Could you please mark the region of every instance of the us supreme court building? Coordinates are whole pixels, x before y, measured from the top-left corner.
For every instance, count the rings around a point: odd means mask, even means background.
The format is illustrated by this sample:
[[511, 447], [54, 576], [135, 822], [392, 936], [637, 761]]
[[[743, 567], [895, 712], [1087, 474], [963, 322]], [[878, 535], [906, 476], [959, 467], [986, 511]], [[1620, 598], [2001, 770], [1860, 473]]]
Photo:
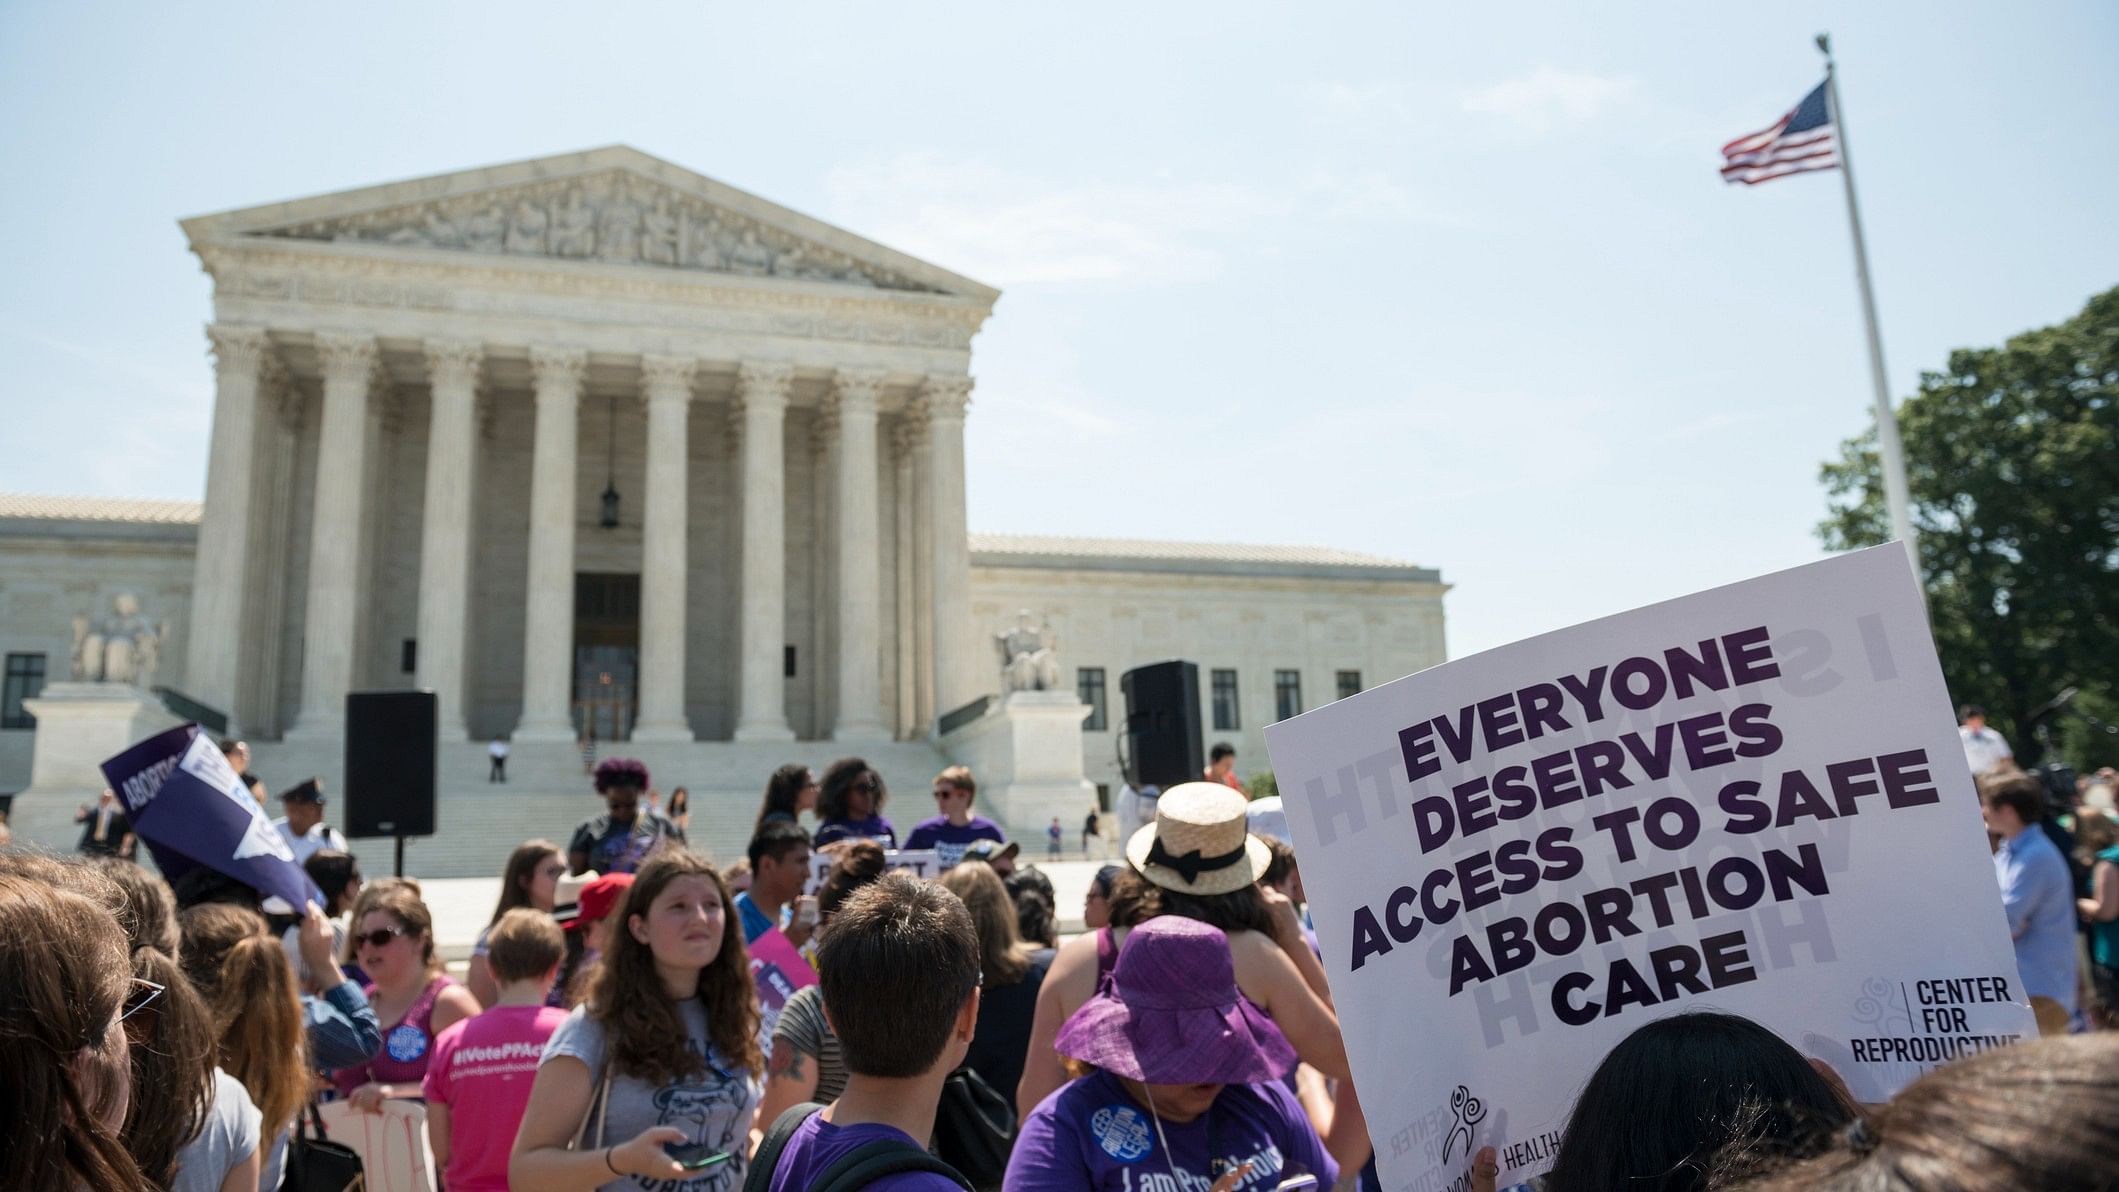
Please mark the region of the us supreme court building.
[[745, 829], [773, 765], [862, 753], [914, 804], [895, 808], [902, 825], [925, 814], [925, 784], [977, 717], [1003, 717], [1003, 655], [997, 638], [1024, 612], [1054, 639], [1088, 785], [1115, 789], [1120, 674], [1169, 657], [1197, 662], [1205, 739], [1234, 742], [1242, 774], [1268, 768], [1260, 727], [1275, 719], [1443, 660], [1443, 582], [1435, 569], [1318, 546], [1266, 547], [969, 533], [964, 431], [974, 405], [972, 345], [999, 291], [630, 148], [612, 147], [184, 219], [181, 226], [212, 285], [213, 410], [203, 503], [0, 496], [1, 792], [30, 787], [40, 707], [76, 674], [76, 618], [97, 616], [124, 592], [161, 628], [150, 698], [223, 713], [274, 790], [338, 768], [348, 692], [421, 686], [438, 696], [444, 801], [485, 795], [485, 741], [511, 740], [514, 809], [540, 832], [585, 813], [582, 742], [648, 759], [658, 786], [729, 804], [725, 834]]

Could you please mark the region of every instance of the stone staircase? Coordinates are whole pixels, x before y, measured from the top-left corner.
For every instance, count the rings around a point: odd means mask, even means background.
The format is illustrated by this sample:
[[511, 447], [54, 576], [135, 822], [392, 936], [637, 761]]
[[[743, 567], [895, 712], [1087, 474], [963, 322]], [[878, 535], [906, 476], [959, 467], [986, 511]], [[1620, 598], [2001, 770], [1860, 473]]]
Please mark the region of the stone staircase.
[[[451, 742], [438, 749], [437, 835], [406, 841], [405, 873], [426, 878], [497, 876], [511, 850], [522, 841], [542, 837], [564, 846], [579, 823], [604, 811], [573, 745], [520, 743], [512, 747], [506, 784], [489, 783], [485, 742]], [[779, 765], [805, 763], [821, 774], [834, 759], [855, 753], [882, 773], [892, 796], [884, 811], [902, 830], [933, 813], [928, 783], [947, 762], [938, 750], [924, 741], [858, 745], [800, 741], [783, 743], [722, 742], [613, 744], [600, 747], [599, 756], [634, 756], [643, 761], [664, 801], [673, 787], [686, 786], [691, 804], [690, 844], [725, 865], [743, 856], [768, 777]], [[252, 769], [275, 795], [313, 774], [322, 778], [328, 795], [327, 818], [335, 827], [344, 827], [343, 743], [335, 741], [252, 742]], [[365, 875], [387, 875], [394, 870], [394, 841], [388, 837], [351, 840]]]

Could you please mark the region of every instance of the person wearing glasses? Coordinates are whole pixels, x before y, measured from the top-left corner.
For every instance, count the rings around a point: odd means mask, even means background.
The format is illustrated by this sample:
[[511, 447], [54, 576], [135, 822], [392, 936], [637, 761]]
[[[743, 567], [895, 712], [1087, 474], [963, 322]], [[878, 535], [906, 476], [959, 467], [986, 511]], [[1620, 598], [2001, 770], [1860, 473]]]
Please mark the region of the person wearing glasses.
[[860, 758], [850, 757], [834, 762], [828, 769], [822, 781], [817, 810], [822, 822], [813, 840], [813, 847], [820, 848], [840, 840], [873, 839], [888, 850], [896, 850], [898, 846], [894, 828], [880, 813], [888, 796], [881, 775]]
[[120, 1131], [132, 1096], [129, 1033], [145, 1025], [147, 1010], [161, 991], [131, 977], [124, 934], [110, 910], [81, 894], [10, 872], [0, 872], [0, 1022], [0, 1072], [6, 1073], [0, 1104], [5, 1110], [6, 1144], [0, 1146], [0, 1187], [150, 1192], [156, 1185], [143, 1176], [121, 1140]]
[[909, 850], [935, 849], [939, 868], [948, 869], [962, 860], [967, 846], [978, 840], [1006, 843], [1006, 835], [1000, 826], [986, 817], [974, 815], [971, 809], [975, 798], [976, 782], [969, 767], [955, 765], [945, 769], [934, 778], [933, 794], [939, 814], [915, 824], [904, 846]]
[[455, 1023], [478, 1013], [481, 1007], [471, 993], [445, 974], [435, 953], [429, 908], [409, 886], [385, 888], [365, 900], [353, 936], [359, 961], [370, 981], [367, 993], [384, 1033], [383, 1051], [365, 1064], [335, 1071], [333, 1081], [356, 1109], [378, 1113], [385, 1098], [418, 1099], [436, 1035]]

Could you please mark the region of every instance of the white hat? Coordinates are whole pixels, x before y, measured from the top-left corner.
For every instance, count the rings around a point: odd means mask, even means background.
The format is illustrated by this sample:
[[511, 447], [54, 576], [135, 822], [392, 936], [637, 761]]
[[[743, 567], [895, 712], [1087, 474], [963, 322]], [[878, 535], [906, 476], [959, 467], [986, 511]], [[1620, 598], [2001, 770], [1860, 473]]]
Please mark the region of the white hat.
[[1227, 893], [1254, 883], [1267, 867], [1272, 856], [1268, 847], [1248, 831], [1245, 796], [1220, 783], [1192, 782], [1165, 789], [1155, 807], [1155, 821], [1136, 831], [1127, 844], [1126, 857], [1147, 880], [1163, 888], [1201, 895]]

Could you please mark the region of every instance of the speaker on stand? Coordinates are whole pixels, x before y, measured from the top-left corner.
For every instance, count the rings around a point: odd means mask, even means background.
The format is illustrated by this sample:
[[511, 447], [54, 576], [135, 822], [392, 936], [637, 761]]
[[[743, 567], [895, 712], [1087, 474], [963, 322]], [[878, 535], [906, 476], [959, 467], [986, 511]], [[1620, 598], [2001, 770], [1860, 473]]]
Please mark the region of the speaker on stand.
[[438, 700], [432, 690], [349, 693], [347, 697], [344, 773], [347, 835], [351, 837], [395, 837], [396, 873], [402, 877], [405, 839], [412, 836], [432, 836], [436, 831]]
[[1173, 660], [1135, 668], [1122, 674], [1121, 686], [1126, 709], [1123, 756], [1128, 781], [1137, 791], [1151, 785], [1160, 788], [1200, 779], [1204, 765], [1197, 665], [1189, 662]]

